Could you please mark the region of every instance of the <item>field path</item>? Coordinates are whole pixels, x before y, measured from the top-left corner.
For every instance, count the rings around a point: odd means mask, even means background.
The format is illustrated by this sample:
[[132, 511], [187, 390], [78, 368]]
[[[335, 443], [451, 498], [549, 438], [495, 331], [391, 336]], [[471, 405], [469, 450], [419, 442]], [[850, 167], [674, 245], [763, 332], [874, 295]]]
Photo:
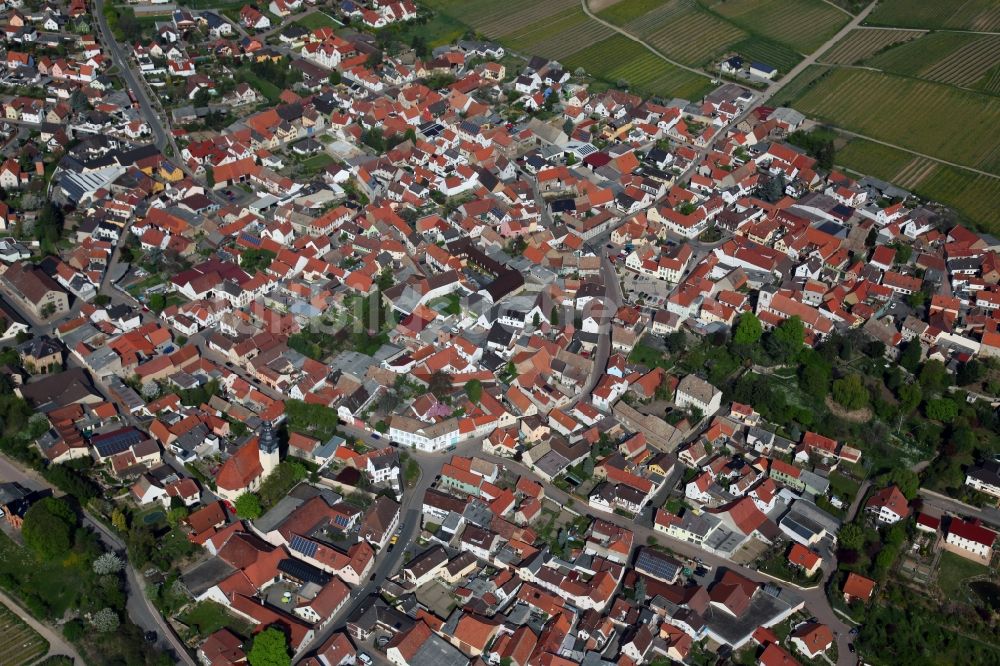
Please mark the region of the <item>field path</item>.
[[642, 39], [636, 36], [620, 27], [608, 22], [591, 12], [588, 4], [588, 0], [581, 0], [581, 7], [584, 13], [591, 19], [613, 30], [617, 33], [639, 44], [661, 59], [672, 65], [703, 77], [714, 80], [714, 76], [703, 71], [683, 64], [669, 58]]
[[939, 163], [968, 171], [995, 179], [1000, 180], [1000, 175], [965, 165], [952, 162], [927, 154], [918, 152], [902, 146], [874, 138], [870, 136], [854, 132], [838, 127], [838, 131], [843, 134], [853, 138], [857, 138], [880, 144], [915, 156], [928, 159]]
[[64, 639], [62, 635], [49, 626], [38, 621], [17, 602], [4, 593], [0, 591], [0, 601], [32, 629], [42, 636], [50, 644], [46, 656], [65, 656], [73, 659], [75, 663], [81, 664], [85, 663], [74, 648]]
[[844, 13], [850, 16], [854, 16], [850, 11], [843, 7], [830, 0], [822, 0], [827, 4]]

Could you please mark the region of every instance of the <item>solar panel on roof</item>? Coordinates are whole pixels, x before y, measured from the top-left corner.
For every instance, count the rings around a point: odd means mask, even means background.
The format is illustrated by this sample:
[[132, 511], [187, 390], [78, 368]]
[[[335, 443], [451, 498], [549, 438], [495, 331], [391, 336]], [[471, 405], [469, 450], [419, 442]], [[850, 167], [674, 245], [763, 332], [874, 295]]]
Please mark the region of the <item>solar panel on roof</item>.
[[678, 568], [675, 563], [668, 559], [657, 556], [651, 552], [644, 550], [640, 554], [636, 563], [636, 568], [648, 573], [658, 578], [669, 580], [673, 579], [677, 574]]
[[290, 543], [290, 548], [295, 551], [300, 553], [306, 557], [313, 557], [317, 551], [319, 545], [314, 542], [298, 535], [294, 535]]

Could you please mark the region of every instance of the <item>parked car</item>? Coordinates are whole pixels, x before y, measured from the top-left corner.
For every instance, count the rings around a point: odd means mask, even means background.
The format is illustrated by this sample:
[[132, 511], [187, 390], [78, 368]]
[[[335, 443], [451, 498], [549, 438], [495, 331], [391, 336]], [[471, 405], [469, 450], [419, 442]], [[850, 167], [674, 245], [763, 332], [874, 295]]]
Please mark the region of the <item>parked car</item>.
[[359, 662], [365, 666], [372, 666], [373, 662], [370, 656], [362, 652], [357, 655]]

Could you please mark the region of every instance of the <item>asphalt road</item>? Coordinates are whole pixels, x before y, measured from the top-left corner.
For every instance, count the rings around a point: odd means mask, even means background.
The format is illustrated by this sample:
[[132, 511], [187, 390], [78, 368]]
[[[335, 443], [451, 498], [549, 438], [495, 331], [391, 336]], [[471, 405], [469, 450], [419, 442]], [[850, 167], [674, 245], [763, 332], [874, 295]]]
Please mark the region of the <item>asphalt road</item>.
[[139, 105], [140, 113], [150, 128], [154, 138], [154, 144], [162, 151], [170, 142], [168, 133], [152, 104], [145, 90], [143, 83], [138, 78], [130, 66], [128, 56], [117, 42], [104, 14], [105, 0], [94, 0], [91, 13], [96, 17], [102, 40], [118, 69], [118, 73], [124, 80], [128, 89], [133, 95]]
[[350, 603], [330, 620], [322, 629], [318, 630], [314, 639], [301, 650], [300, 655], [304, 656], [312, 653], [320, 647], [334, 632], [344, 628], [346, 620], [370, 594], [377, 594], [383, 581], [394, 573], [403, 563], [403, 558], [409, 546], [415, 542], [421, 528], [421, 518], [423, 497], [425, 492], [433, 483], [445, 459], [444, 457], [432, 458], [414, 455], [421, 469], [421, 476], [413, 489], [404, 488], [400, 512], [399, 540], [391, 552], [384, 550], [377, 554], [377, 560], [373, 571], [374, 579], [352, 590]]
[[955, 515], [970, 518], [976, 518], [994, 527], [1000, 527], [1000, 511], [995, 507], [988, 507], [978, 508], [930, 490], [921, 488], [918, 493], [925, 506], [933, 507], [942, 512], [948, 512]]

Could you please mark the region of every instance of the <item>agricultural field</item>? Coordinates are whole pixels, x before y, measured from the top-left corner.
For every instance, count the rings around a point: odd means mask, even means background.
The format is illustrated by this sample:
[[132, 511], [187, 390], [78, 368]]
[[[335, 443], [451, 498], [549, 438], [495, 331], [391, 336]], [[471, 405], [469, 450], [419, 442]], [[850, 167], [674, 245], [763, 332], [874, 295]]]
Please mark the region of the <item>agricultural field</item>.
[[850, 14], [821, 0], [714, 0], [707, 8], [749, 32], [787, 45], [805, 54], [812, 52], [825, 42], [850, 20]]
[[821, 79], [827, 72], [832, 70], [831, 67], [820, 65], [811, 65], [803, 70], [800, 74], [790, 81], [770, 100], [770, 104], [774, 106], [789, 106], [795, 100], [801, 96]]
[[623, 25], [631, 33], [646, 40], [650, 44], [672, 59], [691, 66], [710, 66], [713, 60], [730, 50], [731, 45], [748, 37], [748, 33], [733, 25], [701, 9], [691, 0], [673, 0]]
[[878, 5], [866, 19], [867, 24], [916, 28], [969, 30], [991, 32], [1000, 31], [1000, 4], [994, 0], [881, 0]]
[[1000, 135], [994, 130], [1000, 121], [1000, 99], [943, 85], [868, 70], [835, 68], [810, 84], [792, 104], [800, 111], [834, 125], [938, 158], [1000, 174]]
[[630, 40], [584, 15], [578, 0], [513, 0], [500, 4], [490, 0], [428, 0], [428, 4], [442, 16], [465, 24], [519, 53], [557, 59], [571, 71], [581, 67], [590, 75], [609, 84], [625, 81], [637, 92], [668, 97], [698, 98], [710, 88], [710, 80], [672, 65]]
[[946, 165], [893, 148], [862, 139], [853, 139], [837, 153], [836, 164], [856, 172], [886, 180], [926, 198], [948, 205], [977, 227], [991, 233], [1000, 231], [995, 212], [1000, 206], [1000, 179], [985, 176]]
[[579, 0], [547, 0], [543, 3], [536, 0], [508, 0], [504, 3], [493, 0], [426, 0], [431, 8], [446, 14], [468, 25], [492, 39], [500, 39], [527, 26], [546, 23], [550, 18], [572, 7], [579, 7]]
[[587, 48], [578, 51], [563, 59], [562, 63], [572, 71], [581, 66], [591, 75], [612, 84], [620, 80], [628, 81], [634, 90], [669, 98], [675, 96], [691, 99], [698, 99], [712, 87], [709, 79], [676, 67], [656, 56], [640, 45], [621, 35], [615, 35]]
[[910, 41], [923, 35], [925, 31], [867, 28], [854, 29], [819, 58], [824, 63], [844, 65], [849, 65], [861, 62], [895, 45]]
[[812, 51], [834, 34], [849, 18], [848, 14], [820, 0], [727, 0], [723, 2], [703, 0], [669, 0], [665, 2], [653, 2], [649, 0], [619, 0], [598, 13], [603, 19], [621, 26], [629, 32], [643, 39], [673, 60], [694, 67], [712, 67], [719, 59], [731, 53], [738, 53], [747, 59], [761, 61], [778, 68], [779, 72], [787, 72], [803, 58], [802, 54]]
[[590, 46], [613, 35], [614, 31], [610, 28], [591, 19], [576, 5], [540, 23], [534, 23], [503, 37], [503, 42], [515, 51], [559, 60], [577, 51]]
[[868, 60], [865, 64], [885, 71], [966, 88], [986, 89], [995, 88], [996, 84], [992, 82], [1000, 65], [1000, 35], [982, 35], [954, 32], [937, 32], [927, 34], [912, 41], [891, 48]]
[[0, 662], [6, 666], [19, 666], [32, 664], [48, 652], [49, 645], [45, 639], [25, 623], [14, 613], [4, 605], [0, 605], [0, 656]]

